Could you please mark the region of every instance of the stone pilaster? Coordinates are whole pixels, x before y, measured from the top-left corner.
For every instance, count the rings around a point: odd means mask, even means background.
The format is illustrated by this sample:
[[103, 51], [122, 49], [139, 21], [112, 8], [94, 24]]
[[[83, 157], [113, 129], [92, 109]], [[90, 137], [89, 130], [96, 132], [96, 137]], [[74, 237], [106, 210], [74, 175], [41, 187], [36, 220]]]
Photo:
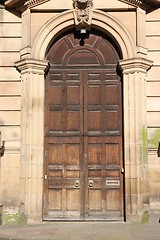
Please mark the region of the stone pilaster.
[[21, 73], [22, 89], [21, 114], [21, 137], [22, 135], [21, 144], [21, 152], [20, 175], [20, 213], [24, 213], [27, 217], [29, 222], [40, 221], [42, 220], [42, 206], [43, 184], [43, 144], [44, 135], [43, 131], [44, 125], [44, 73], [48, 63], [47, 61], [42, 61], [31, 59], [25, 59], [17, 62], [16, 65], [18, 69]]
[[146, 80], [145, 82], [147, 70], [152, 66], [152, 61], [147, 60], [143, 58], [132, 58], [134, 59], [122, 60], [118, 62], [123, 74], [123, 79], [124, 117], [124, 150], [125, 158], [124, 156], [125, 166], [125, 181], [126, 191], [125, 195], [126, 205], [126, 213], [127, 221], [139, 221], [145, 211], [148, 210], [149, 197], [148, 195], [147, 172], [147, 135], [146, 112], [146, 89], [145, 91]]

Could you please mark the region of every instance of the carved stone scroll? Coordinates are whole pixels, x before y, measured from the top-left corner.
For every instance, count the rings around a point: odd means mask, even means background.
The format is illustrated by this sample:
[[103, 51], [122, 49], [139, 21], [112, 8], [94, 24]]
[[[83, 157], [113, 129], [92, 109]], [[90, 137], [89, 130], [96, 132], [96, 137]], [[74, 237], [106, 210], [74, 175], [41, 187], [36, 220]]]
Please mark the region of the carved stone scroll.
[[49, 0], [27, 0], [26, 2], [25, 0], [25, 5], [27, 5], [29, 7], [33, 7], [40, 4], [48, 1]]
[[73, 4], [74, 10], [73, 9], [74, 15], [75, 23], [77, 30], [84, 28], [87, 30], [89, 30], [91, 25], [92, 17], [93, 0], [73, 0]]

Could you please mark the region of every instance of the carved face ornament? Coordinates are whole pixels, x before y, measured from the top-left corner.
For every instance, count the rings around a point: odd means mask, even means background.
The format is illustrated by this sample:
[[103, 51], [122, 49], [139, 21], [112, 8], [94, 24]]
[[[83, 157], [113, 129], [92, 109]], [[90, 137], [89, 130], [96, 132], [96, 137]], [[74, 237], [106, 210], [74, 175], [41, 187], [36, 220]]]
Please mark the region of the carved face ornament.
[[73, 0], [74, 14], [76, 29], [80, 29], [84, 28], [86, 29], [90, 29], [91, 23], [91, 16], [93, 4], [93, 0]]

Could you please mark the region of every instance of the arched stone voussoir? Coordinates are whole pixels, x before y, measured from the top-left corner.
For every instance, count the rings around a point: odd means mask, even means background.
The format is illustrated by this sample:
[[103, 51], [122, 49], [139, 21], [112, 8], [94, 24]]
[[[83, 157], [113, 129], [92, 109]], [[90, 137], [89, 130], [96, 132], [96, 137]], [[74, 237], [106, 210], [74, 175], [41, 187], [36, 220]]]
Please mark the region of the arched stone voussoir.
[[[137, 53], [135, 44], [134, 43], [131, 37], [125, 28], [116, 18], [111, 15], [107, 13], [105, 13], [99, 10], [93, 10], [92, 17], [92, 22], [91, 27], [99, 30], [107, 34], [117, 42], [121, 51], [123, 59], [126, 59], [135, 57]], [[49, 47], [51, 43], [58, 35], [67, 30], [75, 28], [74, 15], [73, 10], [68, 10], [52, 18], [47, 22], [43, 25], [36, 38], [33, 44], [32, 50], [31, 53], [31, 57], [35, 59], [44, 60], [46, 55], [46, 52]]]

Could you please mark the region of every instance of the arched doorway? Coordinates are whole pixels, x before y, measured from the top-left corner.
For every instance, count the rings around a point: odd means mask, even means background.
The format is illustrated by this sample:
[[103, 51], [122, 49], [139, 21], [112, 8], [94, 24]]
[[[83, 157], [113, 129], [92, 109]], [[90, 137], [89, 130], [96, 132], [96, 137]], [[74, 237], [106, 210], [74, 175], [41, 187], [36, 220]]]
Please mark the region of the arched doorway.
[[116, 50], [109, 40], [97, 33], [91, 33], [82, 45], [80, 41], [74, 34], [70, 32], [55, 42], [48, 52], [47, 57], [50, 64], [50, 68], [45, 81], [45, 175], [46, 177], [44, 187], [44, 220], [111, 220], [118, 220], [123, 219], [123, 182], [122, 169], [123, 165], [122, 158], [122, 117], [121, 80], [117, 73], [117, 63], [120, 58]]

